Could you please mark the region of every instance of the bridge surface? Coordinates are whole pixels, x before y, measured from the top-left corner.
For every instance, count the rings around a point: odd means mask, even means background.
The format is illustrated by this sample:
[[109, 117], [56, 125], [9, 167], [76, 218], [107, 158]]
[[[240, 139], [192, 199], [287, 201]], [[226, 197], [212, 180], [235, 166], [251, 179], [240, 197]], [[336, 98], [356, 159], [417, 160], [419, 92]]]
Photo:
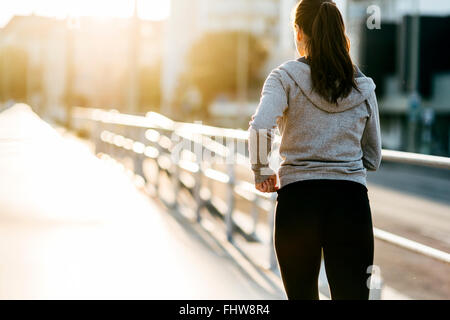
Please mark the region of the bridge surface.
[[199, 227], [196, 231], [186, 220], [167, 213], [163, 207], [138, 190], [123, 170], [115, 164], [107, 165], [92, 155], [89, 149], [75, 140], [64, 138], [24, 106], [18, 106], [0, 113], [0, 258], [0, 299], [216, 299], [284, 299], [282, 292], [263, 289], [248, 276], [223, 248], [221, 243]]
[[[0, 299], [285, 299], [280, 280], [271, 272], [254, 264], [237, 248], [226, 240], [224, 233], [214, 232], [215, 224], [206, 219], [199, 225], [177, 211], [169, 210], [156, 198], [152, 198], [137, 188], [127, 171], [116, 162], [96, 158], [87, 145], [67, 133], [62, 134], [40, 119], [25, 104], [0, 112]], [[390, 172], [388, 167], [373, 180], [378, 183], [369, 187], [375, 225], [447, 251], [450, 246], [449, 202], [447, 193], [448, 179], [435, 179], [426, 172], [428, 179], [412, 175], [411, 179], [421, 178], [430, 194], [423, 198], [414, 195], [422, 190], [411, 190], [410, 195], [387, 188], [383, 184], [393, 185], [402, 179], [402, 171], [394, 167]], [[448, 266], [376, 241], [376, 263], [390, 266], [385, 278], [389, 281], [383, 288], [383, 299], [406, 299], [412, 297], [438, 298], [449, 297]], [[425, 292], [431, 285], [436, 294]], [[390, 288], [390, 282], [398, 289]]]

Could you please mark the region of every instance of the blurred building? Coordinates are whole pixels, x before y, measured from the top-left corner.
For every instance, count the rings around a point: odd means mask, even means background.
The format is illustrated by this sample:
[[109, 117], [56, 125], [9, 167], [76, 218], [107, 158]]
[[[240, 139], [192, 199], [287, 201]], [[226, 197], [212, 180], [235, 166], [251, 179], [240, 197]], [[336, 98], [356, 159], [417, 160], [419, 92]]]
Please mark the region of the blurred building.
[[269, 50], [270, 54], [265, 72], [285, 59], [289, 59], [295, 56], [295, 49], [293, 42], [292, 27], [290, 23], [290, 13], [297, 0], [171, 0], [171, 14], [168, 22], [164, 40], [164, 54], [162, 83], [163, 93], [163, 103], [167, 113], [170, 113], [170, 109], [178, 83], [179, 77], [185, 66], [185, 57], [193, 42], [207, 32], [230, 30], [239, 30], [248, 31], [259, 37]]
[[[352, 47], [351, 51], [353, 58], [365, 73], [375, 79], [379, 100], [384, 148], [450, 156], [450, 78], [450, 47], [446, 40], [450, 31], [450, 1], [442, 0], [400, 0], [396, 1], [382, 0], [346, 0], [346, 23]], [[367, 8], [374, 5], [379, 7], [381, 15], [381, 29], [370, 29], [366, 24], [369, 15]]]
[[24, 50], [27, 54], [28, 59], [27, 78], [22, 80], [27, 82], [27, 93], [29, 102], [35, 104], [38, 108], [46, 105], [52, 108], [59, 106], [64, 95], [66, 74], [65, 49], [64, 45], [66, 37], [64, 23], [59, 20], [51, 19], [33, 15], [31, 16], [17, 16], [11, 19], [9, 23], [0, 31], [0, 48], [12, 47]]
[[[129, 69], [129, 63], [131, 19], [109, 18], [98, 19], [87, 17], [76, 19], [57, 19], [32, 15], [30, 16], [15, 16], [0, 32], [0, 48], [9, 47], [18, 47], [26, 51], [28, 55], [28, 70], [27, 74], [28, 102], [36, 109], [40, 109], [48, 115], [63, 120], [69, 93], [73, 103], [93, 106], [123, 109], [126, 102], [127, 80]], [[149, 66], [160, 62], [162, 53], [162, 32], [164, 22], [146, 21], [140, 21], [139, 52], [139, 67]], [[38, 87], [37, 83], [43, 84]]]
[[[127, 90], [123, 90], [128, 84], [131, 39], [130, 32], [130, 19], [104, 19], [82, 18], [73, 31], [74, 35], [74, 64], [77, 71], [73, 91], [80, 95], [85, 95], [87, 99], [92, 105], [123, 109], [127, 98], [117, 96], [118, 92], [127, 95]], [[141, 20], [139, 22], [140, 36], [136, 39], [139, 43], [137, 56], [138, 68], [160, 63], [162, 52], [162, 38], [163, 22], [158, 22]]]

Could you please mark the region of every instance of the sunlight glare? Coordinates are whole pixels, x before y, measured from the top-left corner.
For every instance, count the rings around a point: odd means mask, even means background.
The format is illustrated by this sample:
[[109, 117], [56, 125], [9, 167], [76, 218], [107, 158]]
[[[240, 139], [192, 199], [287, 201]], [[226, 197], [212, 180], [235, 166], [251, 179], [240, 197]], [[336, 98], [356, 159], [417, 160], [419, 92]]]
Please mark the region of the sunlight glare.
[[[134, 9], [134, 0], [15, 0], [13, 3], [7, 2], [0, 4], [0, 27], [7, 23], [14, 15], [28, 15], [33, 13], [39, 15], [60, 18], [64, 18], [68, 16], [88, 16], [102, 18], [112, 17], [125, 18], [132, 16]], [[169, 17], [170, 11], [170, 0], [138, 0], [138, 13], [140, 18], [148, 20], [163, 20]], [[8, 7], [3, 8], [4, 4]]]

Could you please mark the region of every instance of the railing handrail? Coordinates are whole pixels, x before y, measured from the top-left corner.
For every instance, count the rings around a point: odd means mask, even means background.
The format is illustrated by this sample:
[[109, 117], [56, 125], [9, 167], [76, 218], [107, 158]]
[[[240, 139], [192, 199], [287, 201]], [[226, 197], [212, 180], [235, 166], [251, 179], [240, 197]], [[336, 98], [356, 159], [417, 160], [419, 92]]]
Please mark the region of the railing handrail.
[[[223, 128], [208, 126], [200, 124], [196, 124], [172, 121], [164, 116], [154, 112], [149, 113], [148, 116], [138, 116], [123, 114], [115, 111], [113, 112], [107, 110], [86, 108], [78, 107], [74, 109], [74, 115], [83, 117], [90, 120], [101, 121], [105, 123], [139, 127], [145, 128], [162, 129], [172, 131], [184, 131], [208, 136], [212, 136], [242, 140], [247, 140], [249, 135], [248, 131], [236, 129]], [[430, 167], [445, 169], [450, 170], [450, 157], [444, 157], [392, 150], [382, 149], [382, 160], [392, 162]], [[159, 121], [166, 118], [166, 123]], [[152, 121], [152, 116], [158, 118]], [[170, 125], [166, 124], [171, 121]]]
[[450, 158], [446, 157], [414, 153], [399, 151], [382, 149], [382, 160], [385, 161], [395, 162], [415, 165], [431, 167], [445, 169], [450, 169]]
[[98, 121], [105, 123], [137, 127], [158, 129], [162, 129], [172, 131], [186, 131], [193, 133], [201, 134], [207, 136], [222, 136], [220, 137], [242, 140], [248, 140], [248, 132], [244, 130], [216, 127], [200, 124], [184, 122], [176, 122], [158, 113], [152, 112], [149, 113], [145, 116], [139, 116], [120, 113], [115, 110], [107, 110], [77, 107], [73, 111], [74, 116], [91, 120]]
[[[241, 130], [211, 127], [198, 124], [192, 124], [173, 121], [157, 113], [152, 113], [147, 116], [137, 116], [129, 115], [98, 109], [76, 108], [74, 116], [107, 124], [113, 124], [158, 130], [158, 129], [177, 133], [181, 136], [189, 140], [194, 139], [191, 134], [198, 134], [209, 137], [221, 137], [239, 139], [243, 139], [248, 132]], [[374, 228], [374, 236], [379, 239], [403, 248], [435, 259], [446, 263], [450, 263], [450, 254], [424, 245], [408, 239]], [[383, 160], [411, 164], [448, 169], [450, 169], [450, 158], [418, 154], [391, 150], [383, 150]], [[276, 194], [264, 194], [251, 187], [249, 182], [245, 181], [235, 180], [234, 176], [228, 173], [218, 172], [214, 170], [206, 170], [205, 175], [210, 179], [223, 183], [230, 184], [232, 193], [239, 194], [239, 190], [252, 193], [255, 197], [269, 201], [275, 202], [276, 198]], [[199, 166], [195, 163], [188, 163], [185, 161], [176, 165], [182, 169], [189, 167]], [[248, 160], [245, 156], [240, 155], [239, 165], [244, 162], [244, 158]], [[201, 172], [200, 167], [191, 173], [200, 174]], [[118, 139], [132, 143], [126, 137], [119, 136], [124, 139]], [[231, 221], [227, 214], [227, 225]], [[225, 156], [225, 152], [220, 152], [221, 156]], [[129, 145], [127, 150], [134, 150]], [[119, 144], [118, 147], [126, 147]], [[107, 141], [109, 144], [114, 142]], [[108, 132], [114, 136], [115, 134]]]

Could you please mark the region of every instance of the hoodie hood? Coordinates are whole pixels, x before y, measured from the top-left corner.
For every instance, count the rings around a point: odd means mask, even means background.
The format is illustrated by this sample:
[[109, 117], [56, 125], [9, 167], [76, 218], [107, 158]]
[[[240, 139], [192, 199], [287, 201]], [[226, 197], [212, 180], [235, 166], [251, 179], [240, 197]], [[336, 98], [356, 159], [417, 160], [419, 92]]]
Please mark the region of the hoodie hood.
[[337, 105], [330, 103], [318, 94], [312, 89], [311, 70], [308, 64], [296, 60], [292, 60], [285, 63], [278, 68], [287, 73], [289, 77], [293, 79], [300, 88], [305, 96], [318, 108], [329, 113], [340, 113], [360, 105], [369, 98], [371, 94], [375, 91], [376, 85], [372, 79], [363, 75], [359, 77], [355, 78], [355, 80], [360, 92], [353, 88], [350, 94], [346, 97], [342, 99], [338, 99]]

